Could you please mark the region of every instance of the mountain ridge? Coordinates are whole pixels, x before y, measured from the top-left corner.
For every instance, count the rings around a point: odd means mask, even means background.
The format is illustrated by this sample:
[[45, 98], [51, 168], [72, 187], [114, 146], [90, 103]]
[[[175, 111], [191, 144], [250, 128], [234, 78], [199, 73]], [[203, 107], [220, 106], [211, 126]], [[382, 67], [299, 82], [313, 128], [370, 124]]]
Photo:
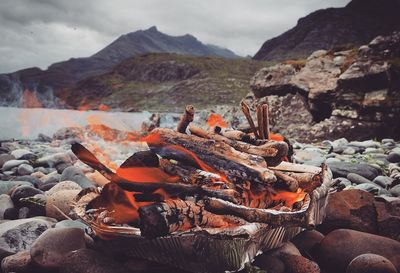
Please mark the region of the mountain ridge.
[[353, 0], [344, 7], [340, 8], [328, 8], [315, 11], [304, 17], [300, 18], [295, 26], [282, 34], [266, 41], [252, 59], [261, 60], [270, 60], [279, 61], [291, 59], [300, 59], [305, 58], [311, 54], [314, 50], [324, 49], [328, 50], [336, 46], [341, 46], [350, 45], [357, 46], [365, 44], [377, 36], [389, 34], [395, 30], [400, 30], [400, 0]]

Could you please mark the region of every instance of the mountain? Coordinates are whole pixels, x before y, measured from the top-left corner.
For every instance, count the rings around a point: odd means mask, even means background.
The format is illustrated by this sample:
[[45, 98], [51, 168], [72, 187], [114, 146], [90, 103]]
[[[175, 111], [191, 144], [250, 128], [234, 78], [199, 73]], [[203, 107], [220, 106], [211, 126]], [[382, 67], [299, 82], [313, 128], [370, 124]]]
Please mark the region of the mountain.
[[257, 60], [278, 60], [301, 59], [306, 57], [316, 50], [323, 49], [329, 50], [334, 47], [345, 47], [362, 45], [367, 43], [375, 37], [379, 35], [386, 35], [395, 30], [400, 30], [400, 0], [352, 0], [348, 5], [342, 8], [330, 8], [316, 11], [303, 18], [299, 19], [297, 25], [293, 28], [279, 36], [265, 42], [253, 58]]
[[223, 104], [228, 105], [237, 105], [248, 92], [249, 81], [256, 71], [268, 64], [265, 62], [242, 58], [238, 59], [231, 59], [209, 56], [194, 56], [165, 53], [149, 53], [127, 59], [113, 68], [110, 72], [89, 78], [79, 82], [74, 86], [63, 91], [66, 96], [65, 101], [69, 107], [77, 109], [98, 109], [102, 105], [106, 105], [112, 109], [119, 109], [125, 111], [138, 111], [142, 110], [157, 111], [180, 111], [188, 104], [194, 104], [198, 110], [211, 105]]
[[53, 98], [53, 89], [57, 94], [61, 90], [89, 77], [99, 75], [110, 71], [112, 67], [124, 60], [133, 56], [148, 53], [160, 53], [165, 52], [185, 55], [204, 56], [218, 56], [228, 58], [239, 58], [232, 51], [212, 45], [207, 45], [202, 43], [193, 36], [188, 34], [181, 36], [171, 36], [158, 31], [156, 27], [152, 27], [146, 30], [141, 30], [123, 35], [118, 38], [108, 46], [91, 56], [84, 58], [73, 58], [69, 60], [50, 65], [47, 70], [42, 70], [38, 68], [31, 68], [25, 69], [12, 73], [0, 75], [0, 105], [11, 106], [20, 106], [21, 102], [20, 98], [26, 89], [36, 92], [38, 97], [42, 100], [50, 102]]

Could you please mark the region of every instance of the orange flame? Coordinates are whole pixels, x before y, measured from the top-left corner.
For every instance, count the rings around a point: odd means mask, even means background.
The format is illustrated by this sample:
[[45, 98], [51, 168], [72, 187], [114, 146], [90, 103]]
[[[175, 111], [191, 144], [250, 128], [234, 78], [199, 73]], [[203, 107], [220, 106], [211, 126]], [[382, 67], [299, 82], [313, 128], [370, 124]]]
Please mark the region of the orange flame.
[[104, 104], [100, 104], [98, 108], [98, 110], [103, 111], [109, 111], [110, 109], [110, 107]]
[[132, 167], [128, 168], [119, 168], [115, 171], [119, 176], [129, 181], [142, 182], [160, 182], [175, 183], [179, 180], [179, 176], [171, 176], [166, 173], [159, 168], [153, 167]]
[[207, 121], [207, 125], [210, 127], [218, 126], [222, 128], [227, 128], [228, 126], [227, 124], [220, 115], [213, 113], [209, 116], [209, 117]]
[[43, 105], [34, 92], [27, 89], [23, 91], [22, 98], [22, 105], [20, 105], [24, 108], [42, 108], [43, 106]]
[[303, 189], [298, 189], [297, 192], [290, 192], [284, 191], [278, 192], [274, 195], [271, 196], [272, 200], [276, 201], [280, 201], [284, 202], [286, 207], [292, 207], [294, 203], [301, 201], [304, 199], [306, 194]]

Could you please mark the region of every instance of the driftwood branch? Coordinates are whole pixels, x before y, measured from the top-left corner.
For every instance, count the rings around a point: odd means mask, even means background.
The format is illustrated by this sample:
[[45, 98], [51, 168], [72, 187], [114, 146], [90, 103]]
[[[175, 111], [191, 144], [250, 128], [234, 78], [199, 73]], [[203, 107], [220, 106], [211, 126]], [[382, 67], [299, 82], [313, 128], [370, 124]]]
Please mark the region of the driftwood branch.
[[191, 105], [187, 105], [183, 114], [181, 117], [181, 119], [177, 126], [177, 131], [181, 133], [185, 133], [188, 125], [194, 120], [194, 107]]

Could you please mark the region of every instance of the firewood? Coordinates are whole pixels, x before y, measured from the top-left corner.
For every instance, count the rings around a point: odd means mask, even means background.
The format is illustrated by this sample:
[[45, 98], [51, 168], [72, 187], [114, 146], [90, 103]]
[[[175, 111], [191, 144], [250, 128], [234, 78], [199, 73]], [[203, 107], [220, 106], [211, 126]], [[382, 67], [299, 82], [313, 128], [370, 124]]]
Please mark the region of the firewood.
[[234, 204], [215, 198], [204, 198], [205, 209], [213, 213], [223, 215], [232, 215], [243, 219], [248, 222], [266, 223], [272, 226], [297, 226], [303, 224], [305, 215], [301, 215], [297, 217], [291, 212], [285, 213], [270, 209], [256, 209]]
[[288, 190], [292, 192], [296, 192], [298, 190], [299, 186], [299, 182], [293, 177], [280, 171], [276, 170], [274, 170], [274, 173], [278, 179], [279, 180], [285, 183], [288, 188]]
[[270, 169], [275, 170], [291, 172], [303, 173], [307, 173], [320, 174], [322, 170], [322, 168], [309, 165], [299, 164], [291, 163], [283, 161], [279, 165], [271, 167], [269, 167]]
[[191, 105], [187, 105], [183, 114], [181, 117], [181, 119], [177, 126], [177, 131], [181, 133], [185, 133], [188, 125], [189, 125], [190, 121], [191, 123], [194, 119], [194, 107]]
[[[179, 150], [179, 147], [183, 147], [193, 153], [204, 162], [210, 166], [212, 166], [218, 171], [224, 173], [233, 183], [241, 183], [245, 181], [250, 181], [267, 184], [275, 182], [276, 178], [273, 174], [267, 167], [265, 160], [261, 157], [237, 151], [227, 144], [223, 142], [207, 139], [191, 135], [191, 136], [179, 133], [169, 129], [159, 128], [153, 131], [154, 134], [158, 134], [164, 143], [164, 145], [150, 145], [150, 148], [159, 153], [168, 149], [173, 150]], [[169, 148], [165, 144], [172, 144]], [[174, 147], [173, 145], [178, 145], [178, 147]], [[179, 154], [174, 155], [179, 156]]]
[[268, 166], [268, 162], [273, 166], [274, 166], [280, 163], [286, 155], [288, 150], [288, 146], [285, 142], [269, 141], [264, 142], [264, 144], [257, 146], [247, 143], [240, 141], [234, 140], [218, 134], [211, 132], [209, 132], [193, 125], [190, 125], [189, 129], [191, 133], [197, 136], [208, 139], [212, 139], [216, 141], [225, 143], [238, 151], [262, 157], [266, 160]]
[[311, 192], [322, 184], [321, 174], [307, 173], [286, 172], [283, 173], [297, 180], [298, 184], [300, 188], [307, 192]]
[[264, 119], [262, 105], [258, 105], [260, 106], [257, 106], [256, 111], [257, 116], [258, 132], [259, 138], [264, 139], [266, 139], [264, 132], [265, 132], [264, 127]]
[[256, 138], [260, 138], [260, 136], [252, 118], [251, 115], [249, 106], [242, 100], [241, 103], [241, 107], [242, 111], [244, 114], [250, 126], [250, 127]]
[[71, 149], [78, 158], [87, 165], [98, 171], [109, 180], [115, 183], [123, 189], [129, 191], [148, 193], [161, 189], [171, 196], [184, 196], [191, 195], [210, 196], [217, 197], [237, 204], [237, 201], [232, 193], [226, 194], [225, 192], [211, 189], [203, 188], [197, 185], [190, 185], [179, 183], [150, 182], [139, 182], [127, 180], [119, 176], [104, 165], [88, 150], [80, 144], [76, 143], [72, 145]]
[[247, 224], [244, 220], [233, 216], [225, 215], [216, 215], [204, 209], [204, 203], [186, 200], [186, 201], [179, 199], [169, 199], [164, 202], [156, 203], [139, 208], [141, 235], [148, 238], [153, 238], [170, 234], [177, 231], [185, 231], [196, 227], [209, 228], [227, 228]]

